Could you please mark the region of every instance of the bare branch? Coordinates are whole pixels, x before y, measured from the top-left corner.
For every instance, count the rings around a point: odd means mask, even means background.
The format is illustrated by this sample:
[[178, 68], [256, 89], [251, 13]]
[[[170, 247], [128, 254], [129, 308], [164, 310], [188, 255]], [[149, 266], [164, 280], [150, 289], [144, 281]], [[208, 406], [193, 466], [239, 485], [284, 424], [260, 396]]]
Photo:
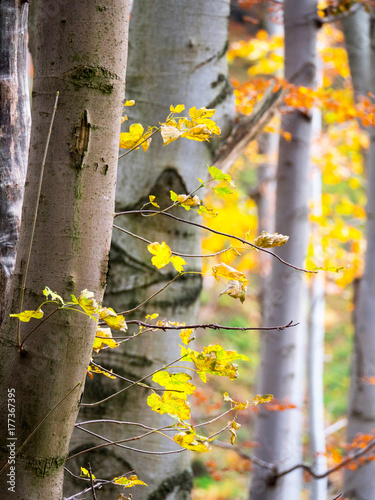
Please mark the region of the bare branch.
[[166, 212], [160, 212], [152, 210], [130, 210], [132, 211], [127, 211], [116, 213], [115, 217], [122, 215], [135, 214], [145, 214], [149, 213], [158, 214], [166, 216], [183, 223], [189, 224], [219, 235], [239, 241], [243, 244], [247, 245], [253, 248], [268, 254], [274, 257], [282, 263], [287, 266], [299, 271], [311, 274], [317, 274], [317, 271], [300, 268], [289, 263], [280, 257], [276, 254], [266, 249], [249, 242], [246, 240], [230, 234], [218, 231], [198, 223], [191, 221], [186, 220]]
[[198, 324], [178, 326], [173, 325], [169, 326], [165, 325], [154, 325], [138, 320], [129, 320], [126, 324], [135, 324], [152, 329], [159, 329], [164, 331], [169, 330], [194, 329], [200, 328], [203, 329], [222, 330], [245, 331], [261, 331], [282, 330], [299, 325], [299, 323], [294, 323], [291, 320], [288, 324], [280, 326], [262, 327], [238, 327], [226, 326], [213, 323], [203, 324]]

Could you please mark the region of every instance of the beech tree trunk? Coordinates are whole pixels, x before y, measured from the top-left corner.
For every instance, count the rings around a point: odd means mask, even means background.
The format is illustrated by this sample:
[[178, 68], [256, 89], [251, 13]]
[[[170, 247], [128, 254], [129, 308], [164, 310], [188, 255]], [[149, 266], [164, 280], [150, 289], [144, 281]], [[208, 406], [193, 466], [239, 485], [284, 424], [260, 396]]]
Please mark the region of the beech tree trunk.
[[[127, 99], [135, 99], [135, 107], [126, 108], [130, 123], [139, 122], [145, 127], [157, 124], [168, 116], [170, 104], [186, 104], [186, 115], [190, 106], [216, 108], [214, 118], [222, 128], [222, 137], [230, 130], [234, 112], [234, 102], [230, 85], [228, 81], [226, 56], [229, 1], [171, 0], [136, 0], [133, 5], [130, 25], [129, 46], [129, 62], [127, 76]], [[214, 147], [212, 143], [200, 143], [183, 139], [163, 147], [160, 136], [155, 135], [148, 151], [136, 150], [120, 161], [116, 206], [117, 211], [137, 209], [149, 201], [149, 195], [156, 195], [156, 201], [162, 208], [170, 204], [170, 189], [180, 194], [188, 193], [197, 187], [197, 177], [206, 178]], [[123, 472], [134, 469], [149, 488], [139, 487], [135, 492], [137, 499], [183, 499], [189, 497], [192, 486], [192, 476], [189, 463], [189, 452], [167, 455], [158, 453], [182, 449], [158, 433], [145, 439], [125, 444], [131, 447], [149, 451], [154, 454], [146, 454], [128, 451], [113, 447], [110, 458], [106, 456], [106, 469], [122, 466]], [[146, 244], [120, 232], [115, 232], [112, 245], [109, 285], [106, 296], [106, 302], [120, 312], [136, 306], [165, 285], [177, 273], [171, 266], [158, 270], [151, 264], [151, 257]], [[121, 353], [117, 351], [99, 358], [103, 365], [132, 380], [137, 380], [147, 374], [180, 357], [180, 340], [177, 332], [152, 332], [127, 343]], [[201, 233], [191, 226], [177, 224], [166, 218], [158, 217], [145, 218], [138, 215], [117, 217], [116, 224], [151, 241], [166, 242], [174, 251], [190, 254], [201, 254]], [[201, 286], [201, 275], [189, 274], [180, 278], [136, 313], [127, 315], [127, 319], [139, 317], [143, 319], [146, 313], [159, 313], [161, 319], [189, 322], [195, 320]], [[134, 387], [117, 398], [97, 407], [84, 407], [80, 415], [81, 420], [104, 417], [141, 423], [155, 427], [171, 423], [171, 419], [153, 412], [146, 402], [150, 390]], [[126, 383], [97, 377], [88, 387], [88, 401], [95, 401], [124, 387]], [[135, 427], [104, 425], [96, 427], [95, 431], [112, 439], [124, 439], [141, 433]], [[82, 449], [87, 438], [76, 433], [72, 442], [72, 451]], [[180, 209], [174, 213], [186, 219], [200, 221], [194, 212]], [[187, 259], [189, 271], [201, 271], [200, 259]], [[89, 455], [88, 460], [95, 460], [95, 456]]]
[[[42, 291], [46, 285], [67, 299], [87, 288], [95, 293], [97, 300], [101, 300], [105, 285], [113, 218], [119, 133], [125, 82], [128, 12], [128, 2], [120, 0], [101, 0], [100, 5], [90, 0], [39, 1], [37, 51], [34, 80], [31, 147], [17, 263], [12, 283], [11, 304], [6, 313], [19, 311], [21, 280], [25, 270], [35, 206], [40, 201], [22, 309], [35, 310], [43, 300]], [[7, 317], [3, 325], [0, 340], [0, 373], [1, 403], [0, 430], [1, 436], [0, 463], [2, 468], [12, 451], [8, 445], [16, 446], [15, 469], [3, 469], [0, 477], [1, 495], [3, 499], [45, 500], [62, 498], [63, 467], [67, 455], [70, 436], [76, 419], [97, 325], [86, 316], [72, 311], [59, 311], [41, 325], [25, 342], [22, 357], [17, 344], [17, 319]], [[45, 168], [40, 199], [36, 200], [42, 159], [57, 90], [60, 97]], [[7, 394], [15, 394], [15, 435], [11, 434], [8, 419]], [[37, 323], [36, 319], [21, 325], [21, 341]], [[15, 485], [9, 484], [13, 471]], [[45, 316], [50, 312], [46, 305]]]
[[2, 0], [0, 4], [0, 169], [0, 326], [3, 320], [7, 287], [15, 266], [16, 252], [21, 217], [23, 193], [27, 166], [30, 124], [30, 115], [28, 85], [26, 68], [27, 52], [27, 28], [28, 4], [20, 0]]
[[[368, 434], [373, 432], [375, 425], [375, 387], [365, 380], [375, 375], [375, 347], [373, 331], [375, 316], [374, 306], [375, 292], [375, 270], [374, 266], [375, 250], [375, 202], [374, 198], [375, 188], [375, 131], [372, 127], [369, 132], [371, 137], [370, 148], [367, 158], [368, 183], [367, 220], [367, 244], [364, 273], [360, 281], [354, 316], [355, 322], [354, 346], [351, 373], [351, 383], [349, 399], [347, 441], [351, 443], [358, 433]], [[345, 35], [349, 55], [354, 49], [349, 50], [349, 42], [358, 49], [358, 40], [363, 43], [362, 51], [357, 53], [360, 60], [353, 63], [349, 56], [350, 67], [354, 86], [357, 96], [367, 93], [369, 86], [373, 94], [375, 90], [374, 70], [375, 56], [375, 25], [373, 17], [364, 12], [359, 12], [347, 19]], [[352, 500], [373, 499], [375, 488], [375, 467], [373, 462], [369, 462], [354, 471], [345, 470], [344, 495]], [[372, 37], [366, 39], [363, 35], [369, 33]], [[353, 33], [360, 37], [356, 39]], [[352, 41], [357, 39], [357, 45]], [[371, 75], [367, 74], [370, 69]]]
[[[254, 451], [257, 457], [275, 464], [281, 470], [302, 460], [302, 409], [304, 392], [305, 350], [305, 326], [301, 325], [287, 331], [276, 333], [262, 333], [259, 393], [271, 393], [278, 400], [296, 405], [296, 409], [270, 413], [260, 408], [256, 425], [256, 440], [260, 446]], [[291, 133], [291, 143], [280, 138], [277, 180], [277, 194], [275, 231], [290, 236], [288, 243], [275, 251], [284, 259], [298, 266], [303, 266], [308, 240], [308, 183], [310, 140], [312, 128], [311, 117], [294, 111], [283, 118], [282, 129]], [[295, 76], [295, 84], [310, 87], [315, 85], [316, 63], [316, 26], [313, 20], [316, 13], [316, 0], [284, 0], [285, 47], [285, 75], [288, 80]], [[264, 304], [265, 316], [265, 325], [284, 324], [290, 321], [304, 322], [301, 308], [303, 274], [285, 266], [274, 260]], [[251, 500], [301, 500], [302, 477], [299, 472], [287, 475], [272, 485], [268, 480], [268, 472], [255, 466], [252, 481], [250, 495]]]

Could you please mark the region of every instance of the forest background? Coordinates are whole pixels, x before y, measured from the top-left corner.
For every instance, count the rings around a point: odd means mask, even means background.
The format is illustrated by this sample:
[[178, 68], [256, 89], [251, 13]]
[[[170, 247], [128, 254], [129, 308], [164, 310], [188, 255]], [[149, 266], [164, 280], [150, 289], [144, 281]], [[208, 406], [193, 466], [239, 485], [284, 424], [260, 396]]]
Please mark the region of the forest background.
[[[306, 432], [304, 456], [318, 468], [321, 457], [331, 467], [337, 466], [337, 471], [330, 474], [329, 495], [342, 491], [342, 474], [344, 455], [373, 442], [373, 434], [367, 433], [353, 445], [346, 446], [346, 417], [353, 332], [352, 322], [359, 280], [364, 271], [366, 200], [368, 177], [365, 164], [370, 143], [368, 131], [375, 120], [371, 96], [359, 86], [348, 41], [352, 27], [346, 23], [360, 13], [369, 17], [371, 2], [327, 2], [319, 4], [314, 22], [319, 29], [318, 40], [318, 87], [314, 89], [283, 82], [280, 76], [283, 66], [282, 7], [279, 2], [246, 1], [232, 3], [232, 16], [228, 57], [238, 113], [251, 114], [271, 83], [278, 90], [285, 87], [289, 90], [279, 111], [283, 117], [293, 110], [313, 123], [311, 172], [309, 176], [311, 237], [305, 267], [310, 270], [322, 269], [318, 279], [306, 277], [303, 294], [307, 321], [300, 321], [311, 327], [318, 318], [326, 330], [325, 348], [318, 356], [326, 362], [323, 387], [325, 407], [323, 429], [327, 439], [327, 450], [315, 453]], [[296, 139], [291, 133], [280, 128], [280, 117], [276, 117], [265, 129], [263, 136], [247, 148], [245, 155], [237, 160], [230, 172], [237, 184], [236, 189], [220, 188], [206, 198], [205, 204], [218, 210], [218, 217], [204, 217], [208, 226], [222, 232], [252, 239], [264, 229], [272, 232], [279, 229], [273, 226], [275, 188], [276, 142], [279, 135], [285, 147]], [[235, 267], [240, 278], [245, 273], [249, 280], [247, 302], [243, 305], [233, 299], [238, 292], [222, 296], [213, 279], [205, 276], [210, 273], [212, 262], [203, 269], [204, 289], [201, 298], [200, 323], [222, 323], [239, 328], [259, 325], [267, 306], [263, 296], [271, 266], [271, 260], [254, 251], [222, 252], [223, 240], [213, 235], [204, 237], [203, 246], [206, 254], [220, 253], [222, 263]], [[194, 459], [195, 485], [193, 498], [246, 498], [249, 479], [258, 445], [254, 440], [253, 424], [259, 410], [255, 405], [251, 410], [239, 417], [242, 427], [231, 427], [232, 434], [238, 437], [237, 446], [225, 454], [222, 449], [226, 444], [217, 442], [211, 456]], [[241, 401], [257, 393], [257, 372], [259, 356], [259, 335], [234, 332], [218, 333], [212, 332], [209, 343], [222, 345], [250, 355], [252, 361], [244, 370], [243, 383], [230, 390], [233, 401]], [[216, 380], [209, 386], [195, 390], [194, 397], [195, 418], [215, 416], [222, 406], [222, 393], [227, 391], [227, 385]], [[264, 404], [262, 411], [271, 413], [306, 412], [306, 418], [312, 419], [309, 403], [313, 398], [310, 391], [303, 404], [297, 405], [287, 398]], [[364, 458], [347, 462], [346, 470], [354, 470], [374, 459], [370, 453]], [[302, 495], [308, 498], [312, 474], [305, 466], [305, 486]], [[325, 321], [322, 313], [313, 316], [318, 296], [320, 308], [326, 300]], [[364, 375], [359, 382], [372, 387], [375, 380], [371, 375]], [[152, 205], [158, 200], [158, 191], [148, 202]], [[259, 215], [265, 207], [267, 215], [263, 218]], [[140, 150], [131, 154], [142, 155], [144, 151]], [[320, 291], [316, 296], [317, 282]]]

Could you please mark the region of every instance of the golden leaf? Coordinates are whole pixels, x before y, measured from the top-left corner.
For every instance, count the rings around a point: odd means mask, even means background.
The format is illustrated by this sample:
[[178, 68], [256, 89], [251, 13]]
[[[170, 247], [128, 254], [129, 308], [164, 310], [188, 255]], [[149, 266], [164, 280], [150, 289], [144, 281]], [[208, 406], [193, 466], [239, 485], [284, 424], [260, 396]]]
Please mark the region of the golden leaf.
[[268, 248], [280, 246], [284, 245], [288, 240], [290, 236], [285, 236], [281, 234], [276, 233], [272, 234], [262, 231], [260, 235], [254, 240], [254, 244], [262, 248]]
[[243, 303], [246, 298], [247, 291], [247, 287], [244, 282], [242, 282], [235, 280], [230, 280], [225, 288], [219, 295], [220, 296], [227, 294], [233, 298], [238, 299], [236, 298], [240, 299], [241, 303]]
[[118, 315], [112, 308], [100, 307], [98, 311], [100, 318], [110, 327], [116, 330], [122, 331], [126, 331], [127, 329], [125, 318], [123, 315]]
[[119, 345], [112, 337], [112, 333], [110, 328], [100, 328], [100, 326], [97, 330], [96, 335], [94, 342], [93, 349], [95, 352], [99, 352], [102, 349], [107, 346], [111, 348], [115, 348]]
[[127, 478], [125, 477], [115, 477], [113, 480], [114, 483], [121, 485], [127, 488], [133, 487], [137, 485], [142, 485], [149, 486], [144, 482], [140, 480], [139, 480], [137, 475], [132, 475]]
[[193, 329], [183, 329], [182, 331], [181, 329], [180, 337], [182, 341], [185, 345], [187, 345], [192, 341], [194, 340], [194, 337], [190, 337], [194, 334]]
[[164, 387], [169, 391], [175, 391], [174, 394], [177, 398], [184, 399], [195, 391], [196, 387], [191, 383], [192, 377], [185, 373], [181, 373], [171, 374], [166, 371], [161, 371], [154, 374], [152, 380], [155, 382]]
[[220, 277], [225, 278], [231, 280], [235, 280], [243, 282], [247, 285], [248, 281], [246, 278], [245, 274], [231, 267], [226, 264], [221, 262], [221, 263], [217, 265], [212, 267], [212, 274], [218, 282]]
[[161, 414], [167, 413], [172, 416], [175, 416], [183, 420], [188, 420], [190, 417], [190, 408], [188, 403], [184, 400], [177, 396], [173, 392], [167, 391], [161, 397], [155, 393], [151, 394], [147, 399], [147, 403], [152, 409], [152, 410]]
[[33, 318], [40, 319], [43, 317], [43, 313], [41, 309], [37, 309], [36, 311], [28, 310], [26, 310], [20, 313], [16, 314], [10, 314], [10, 317], [14, 317], [18, 318], [21, 322], [28, 322]]
[[173, 439], [181, 446], [187, 449], [197, 452], [205, 452], [210, 451], [210, 447], [207, 438], [196, 434], [195, 432], [189, 431], [185, 431], [179, 433], [175, 435]]

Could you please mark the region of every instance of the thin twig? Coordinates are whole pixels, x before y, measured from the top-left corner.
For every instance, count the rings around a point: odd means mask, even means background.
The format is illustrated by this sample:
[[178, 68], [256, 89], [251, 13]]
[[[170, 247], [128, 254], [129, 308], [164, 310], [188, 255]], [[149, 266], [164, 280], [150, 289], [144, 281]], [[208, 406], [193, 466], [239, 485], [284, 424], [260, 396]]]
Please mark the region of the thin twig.
[[198, 324], [178, 326], [170, 325], [172, 326], [162, 325], [154, 325], [138, 320], [129, 320], [126, 324], [135, 324], [146, 327], [151, 329], [170, 330], [193, 329], [201, 328], [202, 329], [222, 330], [245, 331], [267, 331], [276, 330], [281, 331], [285, 329], [297, 326], [300, 323], [294, 323], [291, 320], [288, 324], [280, 326], [262, 327], [238, 327], [226, 326], [213, 323], [203, 324]]
[[94, 403], [82, 403], [81, 406], [85, 406], [90, 407], [98, 405], [126, 391], [132, 387], [139, 384], [141, 382], [151, 376], [157, 373], [174, 364], [184, 358], [187, 354], [184, 355], [177, 359], [145, 376], [135, 382], [133, 382], [128, 386], [105, 398], [104, 399]]
[[[112, 441], [98, 434], [92, 432], [86, 429], [77, 426], [77, 428], [88, 433], [105, 441], [108, 444], [103, 444], [89, 449], [83, 450], [67, 458], [68, 461], [82, 454], [95, 448], [95, 449], [113, 445], [132, 451], [137, 452], [142, 454], [155, 455], [166, 455], [184, 452], [187, 449], [183, 448], [181, 449], [162, 452], [156, 452], [144, 450], [137, 449], [130, 447], [122, 445], [121, 443], [127, 440]], [[153, 432], [146, 433], [142, 436], [144, 436], [158, 431], [151, 431]]]
[[338, 494], [337, 496], [332, 499], [334, 500], [338, 500], [342, 495], [342, 493]]
[[88, 469], [90, 477], [91, 488], [93, 499], [93, 500], [97, 500], [96, 494], [95, 492], [93, 479], [91, 465], [92, 464], [88, 463]]
[[266, 462], [254, 456], [244, 453], [240, 448], [232, 446], [227, 443], [217, 442], [212, 443], [219, 447], [233, 450], [241, 457], [252, 462], [260, 467], [267, 469], [272, 473], [272, 477], [270, 477], [270, 481], [274, 482], [282, 477], [291, 473], [298, 469], [302, 469], [315, 479], [322, 479], [341, 469], [358, 458], [364, 455], [373, 448], [375, 447], [375, 438], [364, 448], [350, 455], [340, 463], [320, 474], [315, 472], [314, 471], [312, 465], [305, 463], [299, 463], [283, 471], [278, 472], [277, 466], [278, 465]]
[[299, 271], [311, 274], [317, 274], [317, 271], [304, 269], [293, 265], [283, 259], [276, 254], [266, 249], [249, 242], [246, 240], [230, 234], [218, 231], [198, 223], [181, 218], [166, 212], [161, 212], [150, 210], [130, 210], [132, 211], [127, 211], [116, 213], [115, 217], [122, 215], [135, 214], [151, 213], [164, 215], [172, 218], [180, 222], [192, 225], [216, 234], [239, 241], [244, 244], [252, 247], [253, 248], [268, 254], [276, 258], [282, 263], [287, 266]]
[[[81, 382], [79, 382], [50, 410], [47, 413], [39, 423], [20, 446], [17, 450], [15, 454], [16, 457], [19, 454], [29, 441], [39, 429], [41, 426], [54, 411], [57, 407], [67, 399], [74, 391], [77, 387], [81, 386]], [[10, 463], [7, 461], [2, 467], [0, 470], [0, 475], [7, 469]]]
[[[23, 304], [26, 282], [31, 255], [32, 248], [38, 212], [41, 191], [44, 172], [47, 154], [52, 130], [53, 125], [59, 97], [59, 93], [57, 91], [49, 129], [40, 172], [39, 182], [36, 201], [36, 205], [34, 211], [30, 237], [28, 250], [26, 259], [25, 268], [22, 278], [22, 282], [21, 286], [19, 302], [19, 312], [21, 312]], [[20, 326], [21, 322], [19, 320], [17, 327], [17, 345], [20, 349], [21, 346], [20, 333]]]
[[[189, 258], [203, 258], [216, 256], [226, 252], [232, 248], [230, 247], [211, 254], [185, 254], [173, 251], [172, 250], [172, 255]], [[129, 235], [146, 243], [149, 245], [153, 243], [153, 242], [131, 232], [114, 224], [113, 223], [113, 228], [114, 228]], [[157, 213], [161, 213], [163, 212], [159, 212]]]
[[118, 313], [122, 315], [131, 313], [139, 309], [157, 295], [163, 291], [178, 278], [182, 275], [178, 274], [164, 286], [156, 292], [146, 299], [140, 304], [132, 309]]
[[55, 309], [41, 320], [26, 336], [23, 340], [20, 346], [20, 350], [24, 349], [23, 348], [23, 346], [28, 337], [36, 330], [48, 319], [61, 308], [59, 307], [58, 307]]

